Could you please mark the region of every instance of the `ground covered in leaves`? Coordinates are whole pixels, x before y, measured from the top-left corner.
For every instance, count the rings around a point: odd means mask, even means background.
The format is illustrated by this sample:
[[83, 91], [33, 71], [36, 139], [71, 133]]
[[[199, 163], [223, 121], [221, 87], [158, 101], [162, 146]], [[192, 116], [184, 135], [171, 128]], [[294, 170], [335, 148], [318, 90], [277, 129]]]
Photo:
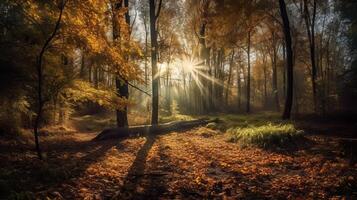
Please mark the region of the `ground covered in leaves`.
[[[201, 127], [180, 133], [175, 132], [158, 136], [131, 138], [113, 141], [91, 142], [96, 133], [85, 133], [72, 130], [61, 129], [55, 134], [49, 133], [41, 138], [46, 154], [44, 162], [38, 160], [30, 145], [20, 141], [8, 140], [2, 140], [0, 144], [0, 198], [24, 199], [36, 197], [42, 199], [48, 198], [53, 199], [178, 199], [295, 199], [357, 198], [357, 165], [342, 153], [339, 137], [321, 134], [305, 133], [306, 140], [289, 149], [264, 149], [252, 146], [243, 146], [237, 143], [230, 142], [226, 133], [206, 127]], [[313, 132], [320, 131], [316, 127]]]

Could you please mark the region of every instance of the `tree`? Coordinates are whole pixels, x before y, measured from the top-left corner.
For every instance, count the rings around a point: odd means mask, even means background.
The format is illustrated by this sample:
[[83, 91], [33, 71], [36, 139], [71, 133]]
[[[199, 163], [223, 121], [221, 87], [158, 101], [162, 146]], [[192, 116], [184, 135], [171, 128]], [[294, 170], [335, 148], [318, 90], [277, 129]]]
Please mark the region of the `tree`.
[[171, 103], [172, 105], [172, 87], [174, 82], [172, 79], [172, 75], [175, 70], [173, 65], [178, 59], [182, 54], [182, 48], [179, 39], [180, 21], [178, 18], [178, 14], [179, 10], [176, 8], [180, 5], [175, 1], [165, 1], [162, 5], [160, 16], [160, 20], [157, 26], [158, 34], [158, 44], [160, 61], [161, 65], [160, 72], [160, 80], [163, 80], [163, 84], [159, 86], [164, 95], [159, 95], [164, 97], [164, 107], [167, 112], [167, 114], [172, 115]]
[[157, 6], [155, 0], [149, 0], [150, 16], [150, 26], [151, 48], [151, 52], [152, 74], [152, 109], [151, 124], [153, 125], [157, 125], [158, 123], [159, 95], [159, 81], [157, 63], [158, 46], [157, 37], [157, 20], [159, 16], [160, 13], [162, 0], [159, 0], [159, 4]]
[[[113, 33], [113, 38], [114, 42], [117, 41], [121, 42], [121, 38], [119, 37], [124, 37], [125, 32], [125, 28], [129, 30], [130, 23], [130, 19], [128, 7], [128, 0], [120, 0], [118, 1], [112, 2], [111, 7], [112, 7]], [[128, 81], [119, 75], [117, 75], [115, 81], [117, 93], [119, 97], [128, 99], [129, 97], [129, 90]], [[117, 126], [120, 127], [124, 127], [128, 126], [127, 109], [127, 105], [122, 108], [117, 110], [116, 112]], [[128, 10], [125, 12], [125, 20], [126, 26], [124, 26], [120, 22], [120, 17], [121, 17], [119, 13], [123, 6], [123, 2], [124, 3], [124, 7]], [[126, 57], [125, 59], [127, 60], [130, 58]], [[125, 34], [130, 34], [129, 31]]]
[[42, 159], [42, 155], [39, 142], [38, 130], [41, 122], [42, 121], [43, 107], [45, 102], [43, 98], [43, 67], [43, 58], [46, 51], [48, 47], [57, 34], [62, 20], [63, 11], [67, 2], [68, 1], [62, 0], [60, 3], [59, 7], [59, 11], [58, 18], [56, 22], [55, 26], [50, 36], [47, 38], [42, 47], [38, 57], [37, 70], [37, 76], [38, 82], [37, 80], [38, 86], [37, 90], [38, 100], [38, 109], [36, 114], [36, 118], [34, 124], [33, 130], [34, 130], [35, 141], [36, 149], [39, 159]]
[[278, 86], [278, 71], [277, 67], [278, 59], [278, 42], [279, 36], [277, 32], [276, 25], [275, 21], [273, 19], [272, 23], [269, 24], [269, 28], [271, 35], [271, 48], [270, 55], [272, 63], [272, 94], [274, 97], [276, 111], [280, 111], [279, 93]]
[[246, 87], [247, 92], [246, 111], [248, 113], [250, 113], [251, 105], [250, 107], [251, 95], [251, 61], [250, 55], [251, 51], [251, 32], [250, 27], [248, 31], [247, 42], [247, 71], [248, 69], [247, 76], [247, 89]]
[[316, 16], [317, 4], [316, 0], [313, 0], [313, 5], [312, 10], [313, 8], [312, 14], [310, 14], [308, 2], [307, 0], [303, 0], [304, 9], [303, 11], [303, 15], [305, 20], [305, 24], [307, 32], [309, 43], [310, 52], [311, 70], [311, 76], [313, 97], [314, 111], [317, 112], [317, 72], [316, 59], [316, 55], [315, 50], [316, 52], [315, 41], [315, 28]]
[[145, 85], [148, 86], [149, 79], [147, 78], [149, 77], [148, 72], [148, 57], [150, 56], [148, 51], [149, 47], [148, 41], [149, 29], [148, 25], [149, 21], [149, 14], [148, 5], [146, 4], [146, 0], [140, 0], [143, 2], [140, 2], [140, 16], [144, 26], [145, 37], [144, 52], [144, 77]]
[[[347, 68], [347, 69], [342, 72], [342, 77], [345, 83], [343, 88], [339, 92], [342, 97], [341, 101], [342, 105], [340, 106], [350, 109], [352, 108], [355, 112], [357, 109], [356, 103], [357, 95], [357, 55], [356, 50], [357, 52], [357, 11], [356, 13], [357, 6], [357, 2], [353, 0], [337, 0], [336, 2], [338, 10], [340, 15], [343, 20], [347, 21], [349, 31], [345, 32], [341, 32], [348, 38], [348, 43], [349, 51], [351, 55], [352, 62]], [[333, 58], [333, 63], [336, 63], [337, 59]]]
[[261, 1], [257, 1], [253, 0], [255, 1], [249, 1], [246, 3], [244, 13], [245, 11], [245, 25], [247, 32], [246, 40], [247, 49], [246, 47], [247, 59], [247, 78], [246, 99], [246, 112], [250, 114], [251, 108], [251, 59], [252, 41], [252, 37], [254, 34], [256, 30], [254, 29], [257, 27], [261, 20], [260, 15], [262, 14], [258, 11], [260, 11], [261, 3], [265, 3]]
[[279, 0], [279, 5], [280, 9], [281, 17], [283, 21], [283, 27], [284, 31], [286, 48], [287, 54], [287, 88], [285, 105], [283, 114], [282, 118], [284, 119], [288, 119], [291, 117], [291, 113], [293, 97], [293, 59], [292, 46], [292, 42], [290, 30], [290, 24], [285, 2], [284, 0]]
[[231, 90], [229, 90], [231, 82], [233, 68], [234, 62], [234, 60], [235, 52], [233, 48], [231, 55], [229, 70], [228, 75], [227, 85], [225, 95], [225, 104], [228, 105], [228, 99], [229, 91]]

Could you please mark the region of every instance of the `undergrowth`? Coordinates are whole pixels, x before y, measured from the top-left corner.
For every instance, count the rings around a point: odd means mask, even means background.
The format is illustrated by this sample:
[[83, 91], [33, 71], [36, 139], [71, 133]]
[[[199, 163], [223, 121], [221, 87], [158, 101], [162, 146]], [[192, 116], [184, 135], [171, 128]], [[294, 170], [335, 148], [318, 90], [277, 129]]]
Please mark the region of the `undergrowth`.
[[291, 124], [272, 124], [271, 123], [264, 125], [260, 126], [236, 127], [228, 129], [227, 133], [229, 134], [229, 142], [235, 142], [239, 143], [244, 146], [253, 145], [264, 148], [279, 147], [283, 147], [288, 146], [294, 144], [296, 140], [303, 138], [303, 131], [297, 129]]

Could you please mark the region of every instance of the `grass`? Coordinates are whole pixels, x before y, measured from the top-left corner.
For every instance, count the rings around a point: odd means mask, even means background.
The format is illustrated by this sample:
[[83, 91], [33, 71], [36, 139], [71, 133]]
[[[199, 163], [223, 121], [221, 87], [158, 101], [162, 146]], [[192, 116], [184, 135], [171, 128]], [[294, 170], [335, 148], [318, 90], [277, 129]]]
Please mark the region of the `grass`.
[[229, 135], [229, 142], [237, 142], [243, 145], [243, 146], [252, 145], [264, 148], [279, 147], [291, 146], [297, 140], [303, 138], [303, 131], [296, 129], [293, 124], [275, 124], [267, 123], [269, 124], [259, 126], [239, 127], [230, 128], [227, 132]]
[[219, 123], [210, 123], [207, 127], [215, 130], [219, 130], [223, 132], [225, 132], [229, 129], [233, 127], [238, 127], [243, 128], [253, 126], [260, 126], [265, 125], [269, 123], [275, 124], [286, 123], [285, 121], [281, 120], [280, 115], [279, 113], [269, 112], [264, 112], [260, 113], [247, 115], [241, 114], [223, 114], [225, 113], [211, 115], [199, 116], [198, 118], [203, 117], [213, 119], [219, 118]]
[[189, 115], [177, 114], [171, 114], [173, 115], [159, 116], [159, 122], [161, 123], [165, 123], [174, 121], [191, 120], [195, 119], [195, 117]]
[[216, 118], [220, 118], [218, 123], [213, 122], [206, 125], [206, 128], [223, 132], [225, 132], [229, 142], [240, 143], [243, 147], [248, 146], [256, 146], [269, 149], [280, 148], [286, 148], [295, 147], [298, 141], [304, 138], [303, 131], [296, 129], [293, 122], [291, 121], [282, 120], [280, 114], [275, 112], [263, 112], [249, 115], [233, 114], [217, 114], [205, 116], [203, 117]]

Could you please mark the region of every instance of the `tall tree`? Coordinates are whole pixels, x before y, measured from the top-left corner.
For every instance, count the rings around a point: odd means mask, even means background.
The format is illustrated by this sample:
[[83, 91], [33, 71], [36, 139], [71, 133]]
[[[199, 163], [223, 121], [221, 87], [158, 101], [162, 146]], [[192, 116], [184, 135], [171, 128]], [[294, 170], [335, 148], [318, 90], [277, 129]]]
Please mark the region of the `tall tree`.
[[227, 85], [225, 95], [225, 103], [227, 107], [228, 104], [228, 98], [230, 90], [231, 80], [232, 75], [233, 71], [234, 60], [235, 52], [233, 48], [231, 55], [229, 70], [228, 75]]
[[38, 109], [36, 115], [36, 117], [33, 129], [34, 129], [35, 142], [36, 148], [37, 153], [39, 158], [42, 159], [42, 155], [39, 142], [38, 130], [42, 120], [43, 109], [45, 101], [43, 98], [43, 58], [49, 45], [51, 45], [51, 43], [57, 34], [62, 20], [63, 11], [67, 2], [67, 1], [63, 0], [60, 2], [59, 9], [59, 14], [54, 28], [51, 34], [46, 40], [43, 45], [37, 59], [38, 63], [37, 64], [37, 74], [38, 86], [37, 90], [38, 94]]
[[249, 113], [250, 113], [250, 108], [251, 86], [251, 61], [250, 63], [251, 59], [250, 57], [251, 51], [251, 30], [248, 30], [247, 45], [247, 63], [248, 61], [247, 70], [248, 70], [247, 74], [247, 78], [246, 99], [247, 97], [246, 104], [246, 112]]
[[283, 114], [282, 118], [285, 119], [289, 119], [291, 116], [291, 112], [293, 100], [293, 61], [292, 40], [291, 36], [289, 19], [285, 2], [284, 0], [279, 0], [279, 4], [281, 16], [283, 21], [283, 27], [284, 31], [286, 48], [287, 58], [287, 88], [285, 105]]
[[[123, 30], [126, 28], [130, 29], [130, 18], [128, 6], [129, 3], [128, 0], [121, 0], [117, 1], [112, 5], [114, 10], [113, 13], [113, 36], [113, 40], [115, 41], [119, 41], [120, 43], [120, 37], [123, 37], [125, 31]], [[117, 93], [120, 98], [123, 98], [128, 99], [129, 97], [129, 92], [128, 81], [123, 78], [122, 76], [118, 75], [117, 74], [115, 82]], [[120, 127], [124, 127], [128, 126], [127, 107], [125, 104], [124, 107], [121, 108], [116, 111], [117, 126]], [[120, 15], [119, 13], [123, 6], [124, 2], [124, 6], [127, 10], [125, 14], [125, 19], [126, 27], [121, 27], [120, 20], [119, 22]], [[128, 61], [129, 58], [126, 56], [125, 60]], [[128, 30], [127, 34], [130, 34]]]
[[159, 92], [159, 80], [157, 62], [158, 47], [157, 36], [157, 20], [159, 16], [161, 8], [162, 0], [159, 0], [159, 2], [157, 6], [155, 0], [149, 0], [150, 18], [150, 26], [151, 48], [151, 53], [152, 75], [152, 109], [151, 124], [153, 125], [157, 125], [158, 123]]
[[317, 4], [316, 0], [313, 0], [313, 5], [312, 10], [313, 8], [312, 14], [310, 14], [309, 6], [307, 0], [303, 0], [304, 9], [303, 10], [303, 15], [305, 20], [305, 24], [308, 36], [309, 45], [310, 51], [311, 71], [312, 87], [313, 99], [314, 111], [317, 112], [317, 73], [316, 58], [315, 35], [315, 26], [316, 18]]
[[148, 24], [149, 22], [149, 14], [148, 5], [144, 2], [146, 2], [146, 0], [142, 0], [142, 2], [140, 2], [140, 16], [144, 26], [145, 41], [144, 50], [144, 76], [145, 86], [148, 87], [149, 78], [148, 71], [148, 57], [150, 56], [148, 51], [149, 41], [148, 42], [149, 30]]
[[277, 64], [278, 60], [277, 55], [277, 48], [278, 50], [277, 44], [278, 46], [277, 35], [274, 29], [271, 30], [272, 38], [272, 50], [271, 54], [272, 66], [272, 90], [275, 102], [276, 110], [276, 111], [280, 111], [279, 95], [278, 88], [278, 75]]

